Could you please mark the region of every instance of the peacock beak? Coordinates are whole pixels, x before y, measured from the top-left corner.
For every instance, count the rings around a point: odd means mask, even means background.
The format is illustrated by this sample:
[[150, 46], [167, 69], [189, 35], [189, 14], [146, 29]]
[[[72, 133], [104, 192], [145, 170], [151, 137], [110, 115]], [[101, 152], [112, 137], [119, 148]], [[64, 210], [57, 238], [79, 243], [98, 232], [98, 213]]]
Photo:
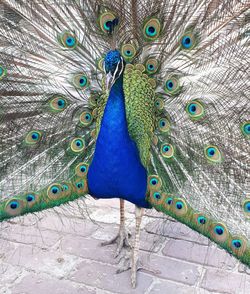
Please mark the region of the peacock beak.
[[113, 84], [114, 80], [112, 75], [111, 72], [108, 72], [108, 74], [106, 74], [106, 90], [110, 91], [111, 88]]

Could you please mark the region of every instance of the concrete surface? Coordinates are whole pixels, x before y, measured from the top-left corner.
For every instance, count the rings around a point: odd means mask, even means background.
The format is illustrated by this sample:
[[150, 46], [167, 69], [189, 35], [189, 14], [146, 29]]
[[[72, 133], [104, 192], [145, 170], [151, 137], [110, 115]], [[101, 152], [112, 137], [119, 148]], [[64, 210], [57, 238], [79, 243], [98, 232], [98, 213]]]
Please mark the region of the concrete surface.
[[[119, 200], [101, 200], [95, 201], [91, 199], [85, 205], [82, 200], [67, 207], [18, 218], [1, 224], [0, 229], [0, 294], [32, 294], [63, 294], [88, 293], [109, 294], [113, 293], [178, 294], [206, 294], [211, 293], [250, 294], [250, 270], [239, 264], [237, 260], [218, 248], [206, 239], [182, 225], [156, 212], [148, 211], [143, 219], [140, 250], [140, 259], [146, 269], [139, 272], [137, 287], [134, 291], [130, 285], [130, 271], [120, 274], [116, 274], [118, 260], [113, 257], [115, 245], [104, 247], [100, 246], [101, 241], [110, 239], [118, 231], [119, 215]], [[134, 224], [133, 205], [126, 204], [127, 227], [133, 232]]]

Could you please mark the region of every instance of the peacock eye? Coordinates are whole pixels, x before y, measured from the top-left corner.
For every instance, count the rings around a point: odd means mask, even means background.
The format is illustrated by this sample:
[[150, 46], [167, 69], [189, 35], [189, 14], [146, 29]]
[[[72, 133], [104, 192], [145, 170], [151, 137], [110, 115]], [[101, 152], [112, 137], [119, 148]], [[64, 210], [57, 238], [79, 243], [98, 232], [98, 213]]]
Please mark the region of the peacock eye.
[[27, 202], [31, 202], [35, 201], [35, 195], [31, 194], [27, 194], [29, 195], [26, 195], [26, 198]]
[[134, 58], [136, 54], [136, 50], [135, 46], [134, 46], [131, 44], [124, 44], [121, 49], [121, 53], [124, 58], [127, 62], [129, 62]]
[[203, 216], [199, 216], [197, 219], [198, 224], [205, 225], [207, 221], [206, 219], [207, 218]]
[[0, 64], [0, 80], [5, 77], [7, 73], [6, 69], [2, 66]]
[[24, 206], [25, 206], [24, 202], [20, 199], [15, 198], [17, 199], [12, 199], [7, 202], [4, 209], [7, 214], [13, 216], [20, 215], [23, 210]]
[[203, 105], [200, 102], [196, 101], [192, 101], [188, 103], [186, 107], [186, 111], [191, 119], [196, 120], [198, 120], [204, 117], [205, 113]]
[[218, 147], [217, 146], [209, 145], [210, 146], [206, 146], [204, 150], [206, 158], [207, 158], [207, 160], [213, 163], [217, 163], [221, 162], [222, 158], [221, 152], [220, 151]]
[[89, 86], [89, 82], [88, 77], [83, 73], [79, 73], [81, 74], [76, 74], [73, 78], [73, 85], [78, 89], [85, 89]]
[[62, 33], [58, 35], [58, 40], [60, 44], [64, 47], [68, 49], [74, 49], [77, 45], [77, 40], [76, 36], [72, 33], [68, 31], [66, 31], [62, 32]]
[[116, 18], [115, 14], [112, 12], [106, 12], [102, 14], [101, 14], [99, 18], [99, 23], [101, 30], [105, 33], [109, 33], [112, 27], [113, 23]]
[[158, 192], [154, 192], [153, 195], [154, 199], [158, 201], [159, 200], [161, 199], [161, 194]]
[[180, 39], [181, 48], [187, 50], [194, 48], [194, 47], [196, 44], [196, 39], [195, 35], [191, 32], [188, 32], [184, 34]]
[[174, 211], [177, 216], [182, 216], [186, 214], [188, 210], [187, 204], [186, 204], [185, 200], [180, 198], [176, 198], [174, 201], [173, 211]]
[[160, 34], [161, 29], [161, 25], [160, 21], [156, 18], [150, 18], [145, 24], [143, 28], [143, 34], [146, 41], [152, 41], [158, 38]]
[[234, 239], [234, 241], [233, 239], [231, 243], [234, 248], [238, 249], [242, 247], [242, 241], [238, 239]]
[[146, 70], [148, 74], [152, 74], [156, 73], [159, 67], [159, 63], [157, 59], [151, 58], [147, 60], [145, 66], [146, 66]]
[[154, 175], [150, 176], [149, 176], [148, 180], [149, 188], [154, 190], [158, 190], [161, 186], [162, 184], [161, 180], [158, 176]]
[[172, 145], [167, 143], [165, 143], [161, 145], [161, 153], [164, 158], [169, 159], [173, 157], [174, 155], [174, 149]]
[[50, 199], [54, 200], [58, 199], [63, 196], [63, 188], [60, 184], [56, 183], [54, 183], [50, 185], [47, 190], [47, 195], [49, 198]]
[[171, 76], [170, 77], [166, 79], [164, 89], [165, 93], [169, 94], [169, 95], [173, 96], [179, 93], [180, 89], [179, 79], [177, 77]]
[[81, 138], [76, 138], [72, 140], [70, 146], [71, 150], [76, 153], [82, 152], [85, 148], [85, 141]]
[[80, 118], [80, 124], [84, 126], [88, 126], [92, 123], [93, 119], [93, 117], [91, 113], [92, 112], [86, 111], [85, 111], [81, 113]]
[[79, 195], [84, 195], [86, 193], [87, 189], [87, 183], [85, 178], [79, 177], [75, 177], [72, 181], [74, 191]]
[[164, 118], [161, 118], [158, 122], [158, 127], [160, 131], [164, 133], [169, 131], [170, 129], [170, 121], [169, 123], [168, 119]]
[[[161, 110], [164, 108], [164, 100], [161, 98], [157, 97], [155, 100], [154, 106], [155, 104], [156, 109]], [[167, 124], [162, 123], [164, 124], [163, 127]]]
[[165, 202], [166, 202], [167, 205], [172, 205], [173, 203], [173, 198], [172, 197], [168, 197]]
[[75, 172], [77, 176], [81, 177], [86, 176], [88, 169], [88, 164], [84, 163], [79, 163], [75, 168]]
[[250, 200], [245, 200], [243, 204], [243, 208], [246, 215], [246, 216], [250, 216]]
[[243, 134], [244, 136], [245, 134], [246, 138], [250, 138], [250, 121], [248, 121], [244, 122], [241, 126], [241, 130]]
[[40, 142], [42, 138], [42, 132], [37, 130], [33, 130], [29, 132], [28, 132], [25, 138], [25, 143], [28, 145], [34, 145]]
[[62, 96], [58, 96], [51, 98], [49, 101], [49, 106], [51, 111], [56, 113], [64, 111], [68, 105], [68, 103], [67, 99]]

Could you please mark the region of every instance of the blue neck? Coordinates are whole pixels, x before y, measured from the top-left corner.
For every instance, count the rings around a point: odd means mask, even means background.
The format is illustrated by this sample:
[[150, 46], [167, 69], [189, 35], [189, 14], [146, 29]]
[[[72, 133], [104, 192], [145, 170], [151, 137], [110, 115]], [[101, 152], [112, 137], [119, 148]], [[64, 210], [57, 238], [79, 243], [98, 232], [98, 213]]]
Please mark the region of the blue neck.
[[147, 184], [147, 173], [140, 160], [138, 149], [134, 141], [130, 138], [127, 125], [125, 103], [123, 88], [123, 77], [121, 76], [112, 87], [108, 99], [104, 112], [99, 133], [96, 144], [94, 156], [88, 172], [88, 183], [90, 194], [98, 198], [112, 198], [116, 197], [125, 199], [141, 207], [149, 207], [145, 200]]

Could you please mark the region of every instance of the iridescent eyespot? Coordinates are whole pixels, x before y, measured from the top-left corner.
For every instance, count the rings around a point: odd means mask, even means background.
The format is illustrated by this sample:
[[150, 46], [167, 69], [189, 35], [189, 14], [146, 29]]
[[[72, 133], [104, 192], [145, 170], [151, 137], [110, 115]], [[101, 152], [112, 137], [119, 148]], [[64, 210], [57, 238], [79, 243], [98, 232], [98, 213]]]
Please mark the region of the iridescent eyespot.
[[93, 121], [93, 117], [90, 111], [86, 110], [87, 111], [82, 112], [80, 116], [80, 124], [84, 126], [88, 126], [91, 125], [92, 121]]
[[161, 180], [158, 176], [154, 175], [152, 175], [148, 177], [148, 185], [150, 190], [159, 190], [159, 188], [160, 188], [162, 184]]
[[76, 152], [74, 153], [79, 153], [83, 151], [84, 151], [85, 147], [85, 141], [81, 138], [75, 138], [71, 141], [70, 145], [71, 151]]
[[192, 32], [188, 32], [184, 34], [180, 39], [181, 48], [185, 50], [188, 50], [193, 49], [196, 44], [196, 37]]
[[170, 129], [170, 123], [168, 119], [166, 118], [161, 118], [158, 122], [158, 127], [160, 131], [164, 133], [169, 131]]
[[176, 95], [180, 92], [181, 88], [180, 86], [179, 79], [177, 77], [171, 76], [167, 78], [165, 82], [164, 89], [165, 93], [166, 93], [172, 96]]
[[25, 198], [27, 202], [27, 206], [29, 207], [33, 207], [37, 202], [38, 204], [39, 199], [39, 195], [33, 193], [29, 193], [25, 195]]
[[227, 239], [229, 235], [228, 231], [225, 225], [220, 223], [215, 223], [213, 224], [212, 225], [210, 231], [211, 232], [211, 236], [217, 241], [221, 242], [225, 242]]
[[4, 78], [6, 76], [7, 72], [7, 71], [1, 64], [0, 67], [0, 80]]
[[[155, 104], [156, 109], [160, 111], [163, 110], [164, 106], [164, 100], [161, 98], [157, 97], [155, 100], [154, 106]], [[164, 122], [164, 118], [163, 120], [160, 124], [159, 126], [164, 129], [165, 129], [164, 127], [166, 126], [166, 122]]]
[[73, 181], [72, 185], [73, 183], [74, 190], [78, 195], [82, 195], [86, 194], [87, 190], [87, 182], [85, 178], [77, 177], [76, 176], [73, 180]]
[[172, 197], [168, 197], [165, 202], [166, 202], [166, 204], [170, 206], [171, 205], [173, 204], [173, 198]]
[[33, 130], [29, 132], [28, 132], [25, 138], [25, 143], [28, 145], [35, 145], [39, 143], [41, 141], [43, 134], [41, 131], [37, 130]]
[[26, 198], [27, 202], [31, 202], [35, 201], [35, 195], [31, 194], [27, 194], [29, 195], [26, 195]]
[[146, 62], [145, 67], [146, 65], [146, 70], [149, 75], [151, 74], [155, 74], [157, 71], [159, 67], [159, 63], [157, 59], [153, 58], [149, 58]]
[[124, 44], [121, 49], [121, 53], [125, 60], [125, 61], [130, 62], [135, 57], [136, 53], [137, 49], [136, 51], [135, 45], [134, 47], [132, 44]]
[[232, 246], [236, 249], [238, 249], [242, 247], [242, 243], [241, 240], [237, 239], [236, 240], [232, 240], [231, 245], [232, 243]]
[[58, 40], [60, 44], [64, 47], [68, 49], [74, 49], [77, 45], [77, 39], [74, 33], [67, 31], [66, 31], [62, 32], [62, 33], [58, 35]]
[[62, 186], [64, 191], [68, 191], [69, 190], [69, 186], [67, 184], [63, 184]]
[[5, 205], [5, 211], [8, 215], [12, 216], [16, 216], [21, 214], [23, 210], [25, 205], [24, 204], [23, 200], [19, 199], [10, 199]]
[[186, 214], [188, 210], [187, 204], [186, 203], [184, 199], [180, 198], [176, 198], [175, 200], [174, 198], [174, 203], [173, 210], [177, 216], [182, 216]]
[[247, 217], [250, 217], [250, 199], [248, 199], [244, 201], [243, 204], [243, 208], [244, 212]]
[[62, 189], [63, 197], [66, 197], [71, 196], [72, 192], [72, 187], [71, 183], [67, 182], [62, 182], [61, 185]]
[[82, 89], [82, 90], [87, 88], [89, 85], [89, 81], [87, 76], [83, 73], [78, 73], [80, 74], [76, 74], [73, 78], [73, 85], [78, 89]]
[[61, 185], [58, 183], [54, 183], [50, 185], [47, 190], [47, 195], [49, 199], [55, 200], [61, 198], [63, 195], [63, 189], [62, 185]]
[[58, 95], [59, 96], [54, 97], [49, 100], [49, 104], [50, 108], [51, 111], [56, 113], [64, 111], [68, 105], [68, 102], [66, 98], [62, 96]]
[[161, 146], [161, 154], [164, 158], [169, 159], [173, 158], [174, 154], [174, 150], [175, 151], [172, 145], [167, 143], [163, 143]]
[[159, 201], [161, 198], [161, 194], [159, 192], [155, 192], [154, 191], [153, 196], [156, 201]]
[[248, 121], [244, 122], [241, 126], [241, 130], [244, 136], [246, 136], [246, 138], [250, 138], [250, 121]]
[[206, 217], [202, 216], [199, 216], [197, 219], [198, 224], [203, 225], [205, 225], [207, 221]]
[[113, 26], [119, 24], [116, 22], [114, 23], [115, 19], [116, 21], [117, 19], [114, 13], [112, 12], [105, 12], [101, 14], [99, 18], [99, 23], [101, 30], [105, 33], [110, 33], [112, 29]]
[[242, 256], [246, 250], [247, 248], [248, 241], [243, 237], [241, 236], [232, 236], [229, 241], [229, 244], [234, 254], [238, 256]]
[[86, 176], [88, 169], [88, 164], [87, 164], [83, 162], [82, 162], [78, 164], [75, 169], [75, 172], [77, 176], [82, 177]]
[[222, 156], [220, 151], [218, 147], [213, 145], [208, 145], [210, 146], [206, 146], [204, 150], [205, 156], [209, 162], [216, 163], [218, 163], [222, 161]]
[[214, 227], [214, 233], [218, 235], [222, 235], [224, 232], [224, 228], [221, 226], [218, 225]]
[[199, 102], [195, 100], [193, 100], [188, 103], [186, 107], [186, 111], [191, 119], [196, 120], [198, 120], [204, 117], [205, 113], [204, 108], [201, 102]]
[[143, 28], [143, 34], [146, 41], [151, 41], [155, 40], [159, 37], [161, 29], [161, 25], [160, 21], [156, 18], [150, 18], [145, 24]]

